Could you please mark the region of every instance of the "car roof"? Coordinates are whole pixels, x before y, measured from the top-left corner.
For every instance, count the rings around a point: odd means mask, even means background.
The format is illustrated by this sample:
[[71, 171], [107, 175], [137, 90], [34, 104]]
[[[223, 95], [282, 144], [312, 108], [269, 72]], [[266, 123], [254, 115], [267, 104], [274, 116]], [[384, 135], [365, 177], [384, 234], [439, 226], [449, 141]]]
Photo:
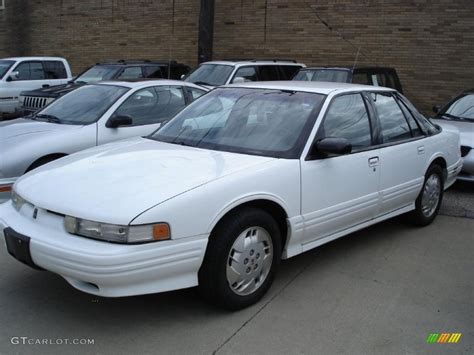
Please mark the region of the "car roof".
[[61, 57], [57, 57], [41, 56], [26, 56], [24, 57], [13, 57], [1, 58], [0, 60], [16, 60], [14, 61], [23, 60], [56, 60], [65, 61], [65, 59]]
[[130, 66], [141, 66], [152, 65], [154, 66], [159, 65], [163, 66], [172, 65], [180, 65], [178, 66], [184, 65], [184, 64], [176, 62], [175, 60], [105, 60], [107, 61], [95, 63], [97, 64], [94, 65], [107, 65]]
[[153, 86], [182, 86], [193, 87], [205, 91], [209, 91], [209, 89], [189, 82], [185, 82], [180, 80], [162, 79], [136, 79], [132, 80], [112, 80], [104, 81], [93, 83], [88, 85], [108, 85], [121, 86], [132, 89], [137, 88], [143, 88]]
[[262, 64], [285, 65], [296, 66], [300, 66], [304, 67], [305, 65], [304, 64], [289, 60], [221, 60], [219, 61], [210, 61], [201, 63], [201, 64], [205, 64], [228, 65], [233, 65], [231, 66], [246, 64], [255, 64], [259, 65]]
[[323, 69], [332, 70], [381, 70], [393, 70], [395, 69], [391, 67], [371, 66], [358, 66], [354, 67], [350, 66], [313, 66], [315, 67], [310, 67], [302, 68], [302, 70], [319, 70]]
[[253, 82], [241, 83], [225, 85], [224, 87], [236, 87], [262, 89], [287, 90], [296, 91], [309, 92], [327, 95], [334, 92], [368, 91], [397, 91], [390, 88], [367, 85], [354, 84], [330, 82], [297, 81], [273, 81], [265, 82], [261, 81], [259, 82]]

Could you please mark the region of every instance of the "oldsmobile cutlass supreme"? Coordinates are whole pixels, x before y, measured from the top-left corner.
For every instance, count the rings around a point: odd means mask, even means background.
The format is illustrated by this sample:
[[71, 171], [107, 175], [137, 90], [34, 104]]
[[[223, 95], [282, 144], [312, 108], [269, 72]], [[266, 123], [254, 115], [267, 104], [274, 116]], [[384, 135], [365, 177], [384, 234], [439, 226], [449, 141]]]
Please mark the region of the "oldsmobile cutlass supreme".
[[205, 298], [227, 309], [239, 309], [257, 302], [270, 287], [281, 258], [288, 258], [373, 224], [407, 212], [419, 226], [430, 224], [438, 213], [444, 190], [453, 183], [462, 166], [459, 132], [449, 127], [441, 129], [428, 121], [400, 94], [391, 89], [347, 84], [307, 82], [260, 82], [242, 84], [219, 88], [199, 98], [152, 135], [109, 144], [73, 154], [42, 166], [26, 174], [15, 183], [12, 200], [0, 206], [0, 225], [10, 254], [30, 266], [55, 272], [79, 290], [102, 296], [114, 297], [161, 292], [198, 285]]

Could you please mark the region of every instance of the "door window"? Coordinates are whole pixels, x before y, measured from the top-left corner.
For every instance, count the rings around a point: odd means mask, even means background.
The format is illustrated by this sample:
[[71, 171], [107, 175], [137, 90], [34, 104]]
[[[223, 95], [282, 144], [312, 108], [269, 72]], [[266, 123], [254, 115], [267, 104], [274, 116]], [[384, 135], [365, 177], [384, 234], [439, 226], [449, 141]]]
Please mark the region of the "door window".
[[295, 75], [301, 67], [292, 65], [283, 65], [278, 67], [280, 68], [282, 74], [281, 77], [282, 80], [291, 80]]
[[407, 108], [404, 103], [400, 102], [402, 101], [397, 100], [409, 124], [411, 130], [412, 136], [416, 137], [424, 135], [423, 134], [419, 125], [411, 113]]
[[133, 94], [119, 107], [115, 113], [116, 116], [128, 116], [132, 118], [133, 122], [133, 126], [143, 125], [162, 122], [167, 120], [174, 116], [185, 104], [184, 96], [181, 88], [165, 86], [153, 87], [140, 90]]
[[[167, 77], [167, 75], [165, 76], [160, 66], [145, 66], [144, 68], [143, 66], [144, 76], [146, 78], [163, 78]], [[166, 72], [166, 68], [162, 68], [165, 69]]]
[[63, 62], [59, 61], [43, 61], [43, 66], [46, 79], [63, 79], [67, 78], [67, 74], [66, 69]]
[[44, 72], [43, 70], [43, 66], [41, 62], [22, 62], [13, 70], [19, 72], [18, 79], [19, 80], [44, 80], [45, 78]]
[[259, 66], [259, 80], [262, 81], [274, 81], [279, 80], [278, 66], [274, 65], [262, 65], [264, 66]]
[[206, 93], [206, 91], [197, 89], [195, 88], [187, 88], [193, 101], [199, 97]]
[[360, 72], [359, 73], [355, 73], [353, 74], [352, 83], [357, 84], [368, 85], [372, 85], [372, 83], [369, 78], [367, 74], [368, 73]]
[[360, 94], [350, 94], [339, 96], [334, 99], [330, 105], [323, 122], [318, 132], [318, 139], [329, 137], [345, 138], [352, 144], [353, 150], [355, 150], [371, 146], [372, 142], [371, 130], [369, 118], [363, 98]]
[[137, 66], [138, 67], [131, 67], [125, 68], [121, 74], [119, 75], [118, 79], [124, 80], [128, 80], [133, 79], [142, 78], [143, 76], [141, 67]]
[[257, 75], [255, 67], [251, 66], [247, 66], [249, 67], [243, 67], [239, 68], [234, 76], [234, 80], [239, 77], [243, 78], [246, 81], [257, 81]]
[[371, 95], [376, 111], [378, 115], [381, 128], [383, 143], [389, 143], [411, 138], [411, 134], [409, 126], [402, 111], [391, 94], [385, 93], [372, 93]]

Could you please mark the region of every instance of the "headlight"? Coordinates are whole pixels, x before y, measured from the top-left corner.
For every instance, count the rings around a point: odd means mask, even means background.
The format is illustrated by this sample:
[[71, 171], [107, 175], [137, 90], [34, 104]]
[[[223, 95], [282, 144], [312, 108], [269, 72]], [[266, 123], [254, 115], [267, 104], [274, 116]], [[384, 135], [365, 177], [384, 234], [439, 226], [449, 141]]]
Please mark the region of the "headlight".
[[66, 216], [64, 220], [65, 229], [70, 233], [82, 236], [106, 241], [122, 243], [135, 243], [157, 241], [170, 239], [170, 226], [166, 223], [161, 223], [148, 225], [134, 226], [108, 224], [86, 220], [69, 216]]
[[27, 203], [27, 201], [20, 196], [14, 191], [16, 190], [12, 190], [11, 196], [12, 204], [13, 202], [13, 207], [18, 211], [20, 210], [23, 205]]

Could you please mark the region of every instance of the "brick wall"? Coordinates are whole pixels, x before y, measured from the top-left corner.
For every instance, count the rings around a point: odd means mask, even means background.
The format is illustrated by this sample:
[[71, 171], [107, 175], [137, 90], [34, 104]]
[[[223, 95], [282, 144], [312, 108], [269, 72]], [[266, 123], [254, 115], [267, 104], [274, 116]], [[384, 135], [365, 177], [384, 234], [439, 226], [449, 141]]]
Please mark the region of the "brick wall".
[[[474, 1], [470, 0], [296, 0], [216, 0], [214, 32], [214, 55], [216, 59], [234, 57], [266, 57], [293, 58], [309, 65], [352, 65], [360, 46], [359, 64], [394, 66], [398, 71], [407, 96], [424, 111], [428, 112], [433, 104], [443, 103], [463, 89], [474, 87]], [[199, 9], [200, 0], [175, 0], [174, 33], [172, 37], [172, 0], [6, 0], [6, 10], [0, 10], [0, 56], [21, 55], [59, 55], [68, 58], [76, 74], [93, 63], [107, 59], [167, 59], [171, 48], [172, 58], [191, 65], [196, 65]]]

